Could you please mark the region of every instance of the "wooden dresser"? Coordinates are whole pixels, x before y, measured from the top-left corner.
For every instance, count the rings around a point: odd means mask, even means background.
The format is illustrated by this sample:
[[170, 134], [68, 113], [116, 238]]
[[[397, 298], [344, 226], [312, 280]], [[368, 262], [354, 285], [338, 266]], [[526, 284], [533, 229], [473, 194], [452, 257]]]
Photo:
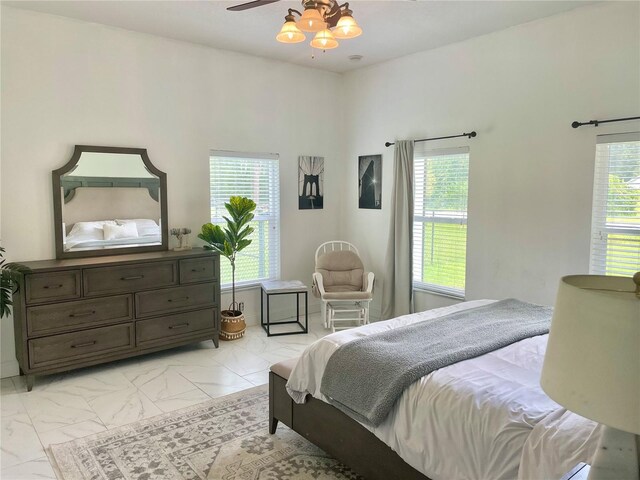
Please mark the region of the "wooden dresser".
[[166, 251], [103, 257], [21, 262], [31, 270], [20, 278], [19, 289], [14, 296], [14, 322], [16, 355], [22, 375], [26, 375], [28, 390], [32, 390], [34, 374], [48, 374], [93, 365], [195, 342], [211, 339], [217, 348], [220, 328], [219, 311], [220, 291], [218, 254], [208, 250], [194, 249], [189, 251]]

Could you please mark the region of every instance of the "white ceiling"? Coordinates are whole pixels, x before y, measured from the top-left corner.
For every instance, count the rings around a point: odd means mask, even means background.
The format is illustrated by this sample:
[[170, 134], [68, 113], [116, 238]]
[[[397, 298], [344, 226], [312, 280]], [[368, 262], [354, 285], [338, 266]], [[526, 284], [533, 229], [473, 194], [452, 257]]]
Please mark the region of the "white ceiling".
[[[126, 0], [116, 1], [58, 0], [36, 1], [22, 0], [1, 2], [13, 7], [43, 12], [204, 45], [271, 58], [336, 72], [342, 72], [424, 50], [431, 49], [563, 12], [595, 2], [585, 1], [469, 1], [351, 0], [350, 4], [355, 18], [365, 31], [359, 38], [342, 41], [338, 48], [325, 53], [311, 48], [307, 42], [292, 45], [280, 44], [275, 39], [288, 8], [301, 9], [300, 2], [283, 1], [240, 12], [228, 12], [226, 7], [246, 1], [206, 1], [180, 0], [170, 1]], [[351, 55], [362, 55], [363, 59], [357, 62], [347, 59]]]

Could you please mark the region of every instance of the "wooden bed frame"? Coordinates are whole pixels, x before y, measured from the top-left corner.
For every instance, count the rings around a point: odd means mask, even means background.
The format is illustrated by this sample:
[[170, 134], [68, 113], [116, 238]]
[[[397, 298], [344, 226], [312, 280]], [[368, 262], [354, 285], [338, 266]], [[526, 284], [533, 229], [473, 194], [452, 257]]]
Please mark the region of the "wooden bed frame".
[[275, 433], [279, 421], [283, 423], [337, 459], [368, 480], [390, 480], [394, 479], [411, 480], [430, 480], [409, 465], [392, 449], [359, 423], [329, 404], [309, 396], [305, 404], [296, 404], [288, 394], [285, 387], [287, 380], [272, 371], [269, 374], [269, 413], [270, 421], [269, 430], [271, 434]]

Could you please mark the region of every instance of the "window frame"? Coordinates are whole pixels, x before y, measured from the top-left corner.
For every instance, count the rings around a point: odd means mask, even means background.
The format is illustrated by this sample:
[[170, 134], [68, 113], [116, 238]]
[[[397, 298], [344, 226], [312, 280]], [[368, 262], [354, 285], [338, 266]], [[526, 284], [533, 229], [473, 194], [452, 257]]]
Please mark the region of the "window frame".
[[627, 235], [637, 237], [640, 243], [640, 226], [636, 228], [630, 227], [622, 223], [608, 223], [607, 216], [609, 193], [609, 172], [611, 167], [610, 156], [606, 157], [606, 164], [599, 163], [604, 161], [599, 155], [599, 146], [632, 142], [640, 142], [640, 132], [629, 132], [598, 135], [596, 139], [596, 145], [594, 167], [593, 194], [591, 210], [591, 220], [589, 262], [589, 273], [597, 275], [621, 275], [621, 273], [607, 273], [609, 259], [608, 252], [608, 238], [609, 234], [620, 235]]
[[[414, 176], [413, 195], [414, 205], [412, 241], [416, 238], [416, 225], [420, 224], [422, 229], [426, 223], [468, 225], [468, 192], [470, 149], [467, 145], [453, 148], [433, 149], [415, 149], [413, 157]], [[467, 157], [467, 190], [466, 195], [467, 199], [465, 211], [452, 211], [450, 216], [443, 214], [436, 216], [437, 211], [433, 210], [431, 216], [417, 215], [415, 206], [418, 200], [418, 190], [416, 182], [417, 160], [431, 157], [453, 155], [460, 155], [464, 153]], [[420, 245], [412, 244], [412, 284], [414, 290], [464, 301], [466, 294], [466, 278], [467, 256], [466, 252], [468, 245], [468, 226], [465, 237], [465, 270], [464, 274], [465, 288], [463, 289], [416, 280], [416, 277], [424, 278], [424, 239]], [[416, 261], [416, 252], [421, 252], [418, 263]], [[415, 271], [418, 264], [420, 275]], [[426, 183], [426, 174], [422, 174]]]
[[[260, 250], [259, 269], [268, 273], [265, 277], [246, 280], [236, 280], [235, 285], [236, 290], [250, 289], [259, 286], [262, 282], [279, 279], [281, 271], [281, 254], [280, 250], [281, 236], [280, 205], [280, 164], [279, 153], [240, 152], [212, 149], [209, 154], [209, 214], [211, 223], [224, 225], [223, 217], [213, 218], [214, 193], [212, 186], [213, 179], [212, 164], [215, 158], [227, 159], [234, 158], [240, 160], [255, 160], [275, 163], [269, 167], [273, 170], [269, 175], [269, 202], [273, 207], [268, 210], [274, 210], [274, 214], [262, 214], [256, 213], [253, 221], [264, 222], [268, 228], [274, 227], [278, 240], [268, 249], [270, 258], [275, 258], [275, 261], [270, 262], [269, 267], [265, 265], [264, 251]], [[232, 287], [231, 281], [223, 283], [221, 277], [220, 282], [221, 292], [231, 291]], [[255, 236], [258, 229], [251, 236], [252, 241], [260, 241]], [[221, 269], [223, 261], [229, 263], [227, 259], [221, 256]], [[242, 257], [247, 252], [239, 252], [237, 257]], [[236, 277], [238, 277], [238, 265], [236, 265]]]

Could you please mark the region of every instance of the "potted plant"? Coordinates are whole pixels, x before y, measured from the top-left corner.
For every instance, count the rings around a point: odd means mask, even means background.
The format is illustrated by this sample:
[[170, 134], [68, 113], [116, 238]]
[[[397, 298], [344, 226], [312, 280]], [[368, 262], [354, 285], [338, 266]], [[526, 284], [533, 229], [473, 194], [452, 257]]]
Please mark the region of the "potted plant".
[[231, 218], [223, 217], [226, 222], [226, 228], [210, 223], [204, 224], [198, 238], [206, 242], [204, 248], [215, 250], [230, 261], [232, 272], [232, 302], [228, 309], [221, 311], [221, 327], [220, 340], [232, 340], [241, 338], [244, 334], [246, 327], [245, 318], [236, 301], [235, 290], [235, 265], [237, 253], [247, 247], [252, 242], [247, 238], [253, 233], [254, 228], [248, 225], [254, 218], [255, 202], [249, 198], [233, 195], [225, 206]]
[[0, 246], [0, 319], [11, 314], [12, 298], [13, 293], [17, 291], [19, 285], [18, 281], [20, 273], [30, 270], [28, 268], [22, 265], [14, 263], [7, 263], [3, 256], [5, 249]]

